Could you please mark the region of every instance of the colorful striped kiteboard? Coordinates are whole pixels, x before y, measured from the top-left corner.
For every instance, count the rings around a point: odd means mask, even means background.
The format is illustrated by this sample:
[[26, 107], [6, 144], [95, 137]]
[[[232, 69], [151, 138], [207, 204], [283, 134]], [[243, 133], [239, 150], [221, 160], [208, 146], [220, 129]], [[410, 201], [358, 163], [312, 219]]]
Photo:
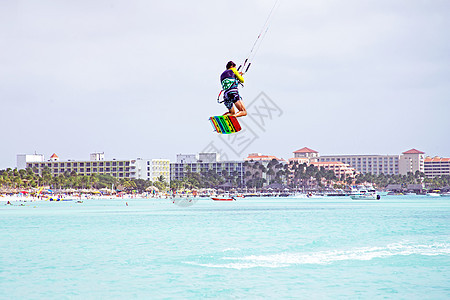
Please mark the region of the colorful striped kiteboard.
[[210, 121], [214, 129], [217, 133], [224, 134], [229, 134], [238, 132], [242, 129], [239, 123], [236, 118], [237, 117], [231, 116], [214, 116], [209, 118]]

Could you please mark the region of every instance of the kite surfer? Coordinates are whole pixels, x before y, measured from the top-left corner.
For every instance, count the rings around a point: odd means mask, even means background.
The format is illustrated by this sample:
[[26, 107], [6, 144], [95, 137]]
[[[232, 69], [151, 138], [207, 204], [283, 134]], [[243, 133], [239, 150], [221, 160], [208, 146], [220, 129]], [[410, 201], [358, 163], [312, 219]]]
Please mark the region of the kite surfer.
[[[224, 115], [240, 117], [248, 115], [243, 102], [239, 94], [238, 87], [239, 83], [244, 83], [244, 79], [241, 72], [237, 72], [236, 65], [233, 61], [229, 61], [226, 66], [226, 70], [221, 74], [220, 78], [223, 92], [224, 100], [224, 104], [228, 110]], [[236, 113], [235, 107], [238, 111]]]

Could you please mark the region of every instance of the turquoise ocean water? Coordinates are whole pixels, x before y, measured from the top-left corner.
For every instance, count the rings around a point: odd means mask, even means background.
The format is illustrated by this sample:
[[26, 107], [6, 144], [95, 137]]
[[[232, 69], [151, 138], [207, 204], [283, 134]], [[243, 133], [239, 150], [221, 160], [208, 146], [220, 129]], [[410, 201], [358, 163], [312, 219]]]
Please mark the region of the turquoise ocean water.
[[0, 299], [179, 299], [264, 299], [295, 298], [299, 299], [382, 298], [409, 299], [450, 299], [450, 199], [419, 196], [387, 196], [378, 201], [353, 201], [345, 197], [312, 199], [264, 198], [249, 198], [231, 202], [215, 202], [211, 200], [200, 200], [187, 207], [164, 199], [86, 200], [81, 205], [74, 202], [28, 202], [23, 206], [0, 205]]

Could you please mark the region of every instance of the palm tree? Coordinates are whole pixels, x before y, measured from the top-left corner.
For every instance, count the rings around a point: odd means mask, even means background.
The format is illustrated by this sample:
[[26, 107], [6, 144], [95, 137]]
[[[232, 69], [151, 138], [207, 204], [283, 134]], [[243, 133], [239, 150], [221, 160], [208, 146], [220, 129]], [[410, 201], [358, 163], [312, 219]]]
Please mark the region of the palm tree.
[[271, 168], [267, 171], [268, 179], [267, 177], [268, 183], [269, 184], [270, 184], [272, 179], [272, 176], [276, 174], [275, 173], [273, 169]]

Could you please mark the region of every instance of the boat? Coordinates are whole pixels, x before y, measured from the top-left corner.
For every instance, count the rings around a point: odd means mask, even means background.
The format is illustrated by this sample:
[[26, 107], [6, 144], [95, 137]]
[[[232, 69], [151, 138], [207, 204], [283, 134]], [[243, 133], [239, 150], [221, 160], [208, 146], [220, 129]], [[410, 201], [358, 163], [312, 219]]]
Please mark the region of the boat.
[[450, 192], [448, 192], [440, 194], [441, 197], [450, 197]]
[[236, 201], [235, 197], [230, 196], [226, 195], [224, 196], [211, 197], [212, 200], [217, 201]]
[[371, 188], [360, 188], [356, 191], [353, 191], [350, 196], [351, 199], [354, 200], [380, 200], [381, 198], [381, 196], [377, 193], [375, 189]]
[[428, 196], [431, 197], [438, 197], [442, 194], [440, 194], [440, 190], [433, 190], [425, 194]]

